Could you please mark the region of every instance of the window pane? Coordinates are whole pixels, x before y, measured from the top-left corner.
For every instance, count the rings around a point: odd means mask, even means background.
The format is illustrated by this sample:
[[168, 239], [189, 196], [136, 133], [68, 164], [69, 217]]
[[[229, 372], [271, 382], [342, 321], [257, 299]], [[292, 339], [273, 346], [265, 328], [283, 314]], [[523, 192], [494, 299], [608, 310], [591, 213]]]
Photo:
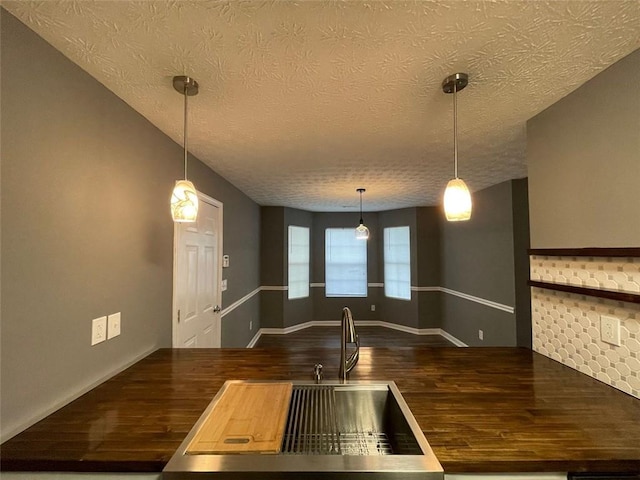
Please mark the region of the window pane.
[[408, 226], [404, 227], [384, 228], [384, 278], [385, 296], [395, 298], [411, 300], [411, 288], [410, 281], [411, 277], [410, 266], [410, 231]]
[[288, 298], [291, 299], [309, 297], [309, 229], [304, 227], [290, 226], [288, 228]]
[[325, 230], [325, 288], [327, 297], [367, 297], [367, 241], [356, 239], [355, 234], [355, 228], [330, 228]]

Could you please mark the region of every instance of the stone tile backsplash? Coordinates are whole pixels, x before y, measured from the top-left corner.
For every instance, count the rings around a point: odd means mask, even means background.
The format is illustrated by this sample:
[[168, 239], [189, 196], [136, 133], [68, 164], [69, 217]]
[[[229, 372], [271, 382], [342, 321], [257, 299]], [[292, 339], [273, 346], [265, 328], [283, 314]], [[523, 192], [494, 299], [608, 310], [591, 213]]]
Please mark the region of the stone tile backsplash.
[[[532, 321], [534, 350], [640, 399], [640, 305], [538, 288], [532, 289]], [[635, 293], [640, 293], [640, 258], [562, 257], [530, 256], [531, 279], [548, 282]], [[614, 316], [620, 320], [620, 347], [601, 341], [600, 332], [600, 315]]]
[[530, 259], [530, 275], [531, 280], [545, 281], [555, 283], [636, 293], [640, 293], [640, 258], [631, 257], [625, 258], [581, 257], [560, 257], [533, 255]]

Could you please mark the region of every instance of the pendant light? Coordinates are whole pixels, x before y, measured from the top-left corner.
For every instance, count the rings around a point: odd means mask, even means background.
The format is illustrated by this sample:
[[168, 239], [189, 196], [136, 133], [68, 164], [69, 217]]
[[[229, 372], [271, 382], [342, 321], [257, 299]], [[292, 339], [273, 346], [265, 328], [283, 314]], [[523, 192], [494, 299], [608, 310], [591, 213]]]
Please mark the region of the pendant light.
[[464, 181], [458, 177], [457, 138], [457, 92], [465, 88], [468, 83], [468, 75], [464, 73], [456, 73], [444, 79], [442, 86], [444, 93], [453, 93], [453, 99], [454, 111], [453, 115], [454, 147], [454, 178], [448, 182], [444, 195], [444, 207], [447, 221], [465, 221], [470, 219], [472, 210], [472, 205], [471, 196], [468, 188]]
[[187, 142], [187, 119], [187, 100], [189, 96], [197, 95], [199, 85], [193, 78], [186, 76], [175, 76], [173, 79], [173, 85], [175, 90], [184, 95], [184, 135], [183, 139], [184, 145], [184, 180], [180, 180], [176, 181], [171, 198], [171, 213], [174, 222], [195, 222], [197, 218], [198, 206], [198, 201], [197, 192], [192, 182], [187, 179], [187, 159], [188, 155]]
[[359, 192], [360, 198], [360, 221], [358, 226], [355, 231], [356, 239], [367, 240], [369, 237], [369, 229], [365, 226], [363, 222], [362, 207], [362, 194], [367, 190], [363, 188], [359, 188], [355, 191]]

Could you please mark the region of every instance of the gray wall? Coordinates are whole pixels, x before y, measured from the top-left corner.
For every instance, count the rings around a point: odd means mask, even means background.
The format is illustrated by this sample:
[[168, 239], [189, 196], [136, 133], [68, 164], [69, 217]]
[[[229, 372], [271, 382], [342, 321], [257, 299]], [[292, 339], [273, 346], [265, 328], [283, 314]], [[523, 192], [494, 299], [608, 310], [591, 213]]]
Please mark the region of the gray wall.
[[[386, 298], [382, 287], [369, 287], [367, 298], [326, 298], [324, 287], [311, 288], [311, 299], [288, 301], [284, 291], [262, 291], [262, 327], [282, 328], [314, 320], [339, 320], [342, 306], [350, 306], [357, 320], [379, 320], [414, 328], [441, 328], [469, 345], [510, 345], [531, 346], [530, 292], [529, 287], [527, 181], [523, 179], [508, 182], [474, 193], [474, 215], [469, 223], [446, 223], [441, 207], [421, 207], [365, 214], [365, 221], [371, 233], [368, 243], [368, 283], [384, 283], [383, 231], [386, 227], [409, 226], [411, 232], [412, 286], [427, 287], [424, 291], [412, 291], [411, 301]], [[312, 213], [280, 207], [262, 207], [262, 285], [286, 285], [286, 261], [287, 225], [311, 226], [311, 283], [324, 283], [325, 228], [353, 228], [357, 220], [353, 213]], [[509, 313], [437, 290], [443, 287], [516, 308], [516, 314]], [[478, 339], [478, 329], [484, 330], [484, 341]]]
[[[441, 246], [441, 234], [440, 223], [443, 213], [440, 207], [420, 207], [416, 209], [417, 227], [417, 287], [436, 287], [441, 286], [441, 260], [440, 256]], [[437, 291], [418, 291], [419, 311], [419, 328], [441, 328], [443, 294]]]
[[[261, 207], [261, 286], [285, 286], [286, 261], [286, 249], [287, 239], [284, 226], [284, 207]], [[284, 302], [286, 292], [275, 290], [263, 290], [260, 298], [261, 328], [283, 328]]]
[[[509, 306], [515, 306], [514, 228], [513, 224], [514, 210], [512, 181], [508, 181], [477, 192], [473, 194], [474, 209], [471, 220], [464, 222], [448, 222], [441, 216], [441, 238], [442, 286], [450, 289]], [[468, 345], [516, 345], [516, 320], [513, 314], [451, 295], [445, 295], [442, 307], [442, 328]], [[484, 341], [479, 341], [478, 330], [484, 330]]]
[[[69, 400], [80, 392], [156, 348], [171, 346], [172, 260], [173, 228], [167, 202], [175, 180], [182, 176], [182, 149], [136, 112], [1, 8], [1, 32], [2, 176], [2, 244], [1, 421], [3, 438]], [[232, 258], [232, 266], [224, 272], [230, 280], [230, 290], [223, 295], [223, 308], [259, 286], [259, 207], [210, 170], [194, 160], [190, 163], [193, 182], [205, 193], [224, 202], [224, 249]], [[91, 319], [122, 311], [122, 335], [93, 347], [90, 346]], [[245, 319], [223, 318], [223, 344], [236, 343], [229, 322], [239, 323]], [[258, 302], [249, 302], [232, 313], [238, 316], [245, 307], [246, 319], [258, 316]]]
[[[532, 248], [640, 247], [640, 89], [640, 49], [613, 65], [529, 121], [527, 125], [527, 159], [529, 167], [529, 193], [531, 205], [531, 244]], [[621, 337], [621, 347], [611, 347], [600, 340], [600, 314], [613, 314], [619, 318], [622, 332], [637, 331], [639, 315], [637, 305], [572, 294], [533, 289], [532, 305], [535, 328], [533, 342], [534, 350], [632, 395], [637, 384], [637, 354], [631, 346], [632, 339], [628, 334]], [[612, 350], [617, 354], [608, 371], [614, 370], [619, 374], [607, 375], [602, 373], [597, 361], [592, 369], [589, 359], [605, 358]], [[586, 258], [582, 268], [593, 277], [598, 273], [598, 263]], [[553, 314], [568, 306], [572, 313], [559, 322]], [[561, 283], [566, 280], [559, 272], [550, 269], [549, 280]], [[599, 276], [593, 282], [595, 288], [609, 288]], [[588, 332], [580, 338], [564, 334], [573, 330]], [[561, 345], [556, 338], [564, 338]], [[627, 259], [614, 259], [623, 263]]]
[[[283, 328], [310, 321], [339, 320], [342, 307], [348, 305], [357, 320], [381, 320], [416, 328], [421, 324], [420, 302], [424, 302], [427, 321], [421, 323], [439, 323], [439, 294], [435, 292], [412, 292], [412, 299], [408, 301], [386, 298], [382, 287], [371, 286], [366, 298], [327, 298], [323, 287], [311, 287], [310, 298], [288, 300], [286, 291], [267, 290], [262, 292], [262, 327]], [[295, 225], [309, 227], [311, 236], [311, 283], [325, 283], [324, 258], [326, 228], [355, 228], [358, 219], [355, 213], [315, 213], [281, 207], [262, 207], [262, 285], [283, 286], [287, 284], [287, 229], [289, 225]], [[422, 237], [418, 234], [417, 209], [413, 208], [376, 213], [365, 213], [365, 224], [370, 228], [370, 237], [368, 241], [368, 283], [382, 283], [384, 279], [383, 250], [383, 232], [386, 227], [409, 226], [411, 231], [412, 267], [412, 285], [417, 285], [419, 273], [418, 258], [428, 265], [423, 276], [435, 286], [439, 281], [439, 225], [431, 207], [425, 207], [422, 217], [430, 223], [420, 230]], [[419, 258], [420, 241], [430, 250]], [[371, 305], [375, 305], [375, 311], [371, 311]]]
[[527, 157], [529, 172], [531, 227], [531, 246], [535, 248], [586, 247], [636, 247], [640, 245], [640, 157], [640, 50], [637, 50], [598, 75], [575, 91], [527, 122]]
[[530, 233], [528, 199], [528, 178], [512, 181], [513, 220], [514, 258], [515, 302], [516, 326], [516, 342], [518, 346], [532, 348], [531, 294], [531, 290], [528, 284], [530, 273], [529, 255], [528, 251], [530, 247]]
[[[266, 206], [261, 208], [262, 219], [261, 240], [261, 246], [262, 286], [283, 287], [288, 285], [288, 229], [290, 225], [295, 226], [306, 227], [310, 229], [310, 246], [313, 251], [313, 237], [311, 232], [312, 222], [312, 213], [291, 208]], [[313, 314], [313, 291], [310, 291], [310, 297], [288, 300], [288, 290], [262, 290], [261, 295], [261, 327], [266, 328], [283, 328], [311, 321]], [[312, 265], [310, 265], [310, 277], [312, 274]]]

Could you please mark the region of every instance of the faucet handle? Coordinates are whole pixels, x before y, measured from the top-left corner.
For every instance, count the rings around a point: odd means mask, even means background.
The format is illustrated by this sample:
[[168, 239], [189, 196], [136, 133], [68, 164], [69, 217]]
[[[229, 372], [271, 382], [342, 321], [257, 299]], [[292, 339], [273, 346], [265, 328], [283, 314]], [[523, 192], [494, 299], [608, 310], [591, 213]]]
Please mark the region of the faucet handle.
[[323, 367], [323, 365], [319, 363], [315, 365], [313, 371], [314, 376], [315, 380], [316, 383], [320, 383], [322, 379], [323, 375], [322, 371]]

